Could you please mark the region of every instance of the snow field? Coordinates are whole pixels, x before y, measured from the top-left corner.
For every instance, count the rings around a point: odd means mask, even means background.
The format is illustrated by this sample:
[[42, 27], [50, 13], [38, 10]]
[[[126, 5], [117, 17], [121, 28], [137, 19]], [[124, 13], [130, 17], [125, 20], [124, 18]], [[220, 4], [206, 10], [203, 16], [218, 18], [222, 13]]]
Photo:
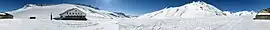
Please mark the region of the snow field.
[[0, 30], [20, 30], [19, 27], [20, 29], [19, 25], [23, 23], [20, 22], [20, 20], [15, 20], [5, 19], [1, 19], [0, 22]]
[[4, 19], [6, 20], [1, 19], [0, 23], [0, 30], [269, 30], [270, 25], [269, 20], [254, 20], [253, 21], [252, 16], [216, 16], [216, 17], [198, 18], [183, 18], [175, 17], [167, 18], [169, 17], [160, 18], [138, 19], [126, 19], [108, 20], [97, 20], [81, 21], [63, 20], [27, 20], [9, 19]]
[[254, 20], [254, 21], [253, 25], [252, 23], [253, 27], [252, 29], [255, 30], [270, 30], [270, 26], [269, 26], [270, 24], [270, 20]]
[[217, 17], [201, 18], [192, 19], [188, 18], [174, 18], [160, 19], [156, 18], [158, 19], [152, 19], [136, 20], [128, 20], [120, 21], [120, 25], [119, 25], [121, 29], [119, 30], [249, 30], [253, 28], [251, 28], [252, 20], [251, 18], [241, 18], [240, 16], [238, 17]]
[[[4, 21], [0, 21], [2, 22], [1, 25], [0, 30], [117, 30], [119, 29], [117, 24], [111, 23], [109, 23], [114, 21], [105, 20], [95, 21], [74, 21], [66, 20], [68, 21], [54, 20], [6, 20]], [[8, 23], [10, 24], [7, 24]]]

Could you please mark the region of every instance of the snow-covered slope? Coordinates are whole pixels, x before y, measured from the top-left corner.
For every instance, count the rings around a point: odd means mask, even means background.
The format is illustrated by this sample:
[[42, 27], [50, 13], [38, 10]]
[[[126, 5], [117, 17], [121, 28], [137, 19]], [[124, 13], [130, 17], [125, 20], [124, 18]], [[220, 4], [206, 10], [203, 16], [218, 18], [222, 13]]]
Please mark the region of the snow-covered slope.
[[236, 12], [231, 15], [237, 16], [241, 16], [252, 15], [256, 15], [257, 13], [253, 11], [238, 11], [240, 12]]
[[175, 17], [190, 18], [204, 17], [219, 16], [223, 16], [222, 11], [211, 5], [201, 1], [196, 1], [198, 2], [193, 2], [188, 4], [182, 5], [184, 6], [177, 7], [165, 8], [159, 11], [157, 11], [150, 13], [139, 16], [138, 19], [143, 18], [149, 18], [164, 17]]
[[86, 18], [89, 19], [113, 19], [124, 18], [128, 18], [128, 17], [124, 15], [126, 14], [115, 12], [111, 12], [98, 9], [87, 6], [78, 5], [72, 4], [60, 4], [48, 5], [44, 5], [40, 6], [40, 5], [39, 5], [30, 4], [26, 5], [22, 8], [18, 9], [14, 11], [5, 12], [13, 15], [14, 15], [14, 18], [17, 19], [29, 19], [27, 18], [34, 16], [38, 18], [36, 19], [50, 19], [50, 15], [51, 15], [54, 17], [52, 18], [59, 17], [61, 16], [59, 14], [64, 12], [70, 9], [76, 8], [77, 9], [78, 9], [83, 12], [86, 13]]

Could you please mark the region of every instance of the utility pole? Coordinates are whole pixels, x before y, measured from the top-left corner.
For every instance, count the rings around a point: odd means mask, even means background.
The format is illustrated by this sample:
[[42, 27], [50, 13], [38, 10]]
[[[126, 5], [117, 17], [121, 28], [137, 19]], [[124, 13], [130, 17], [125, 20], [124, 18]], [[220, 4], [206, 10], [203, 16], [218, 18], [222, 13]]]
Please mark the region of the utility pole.
[[52, 20], [52, 12], [50, 15], [50, 20]]

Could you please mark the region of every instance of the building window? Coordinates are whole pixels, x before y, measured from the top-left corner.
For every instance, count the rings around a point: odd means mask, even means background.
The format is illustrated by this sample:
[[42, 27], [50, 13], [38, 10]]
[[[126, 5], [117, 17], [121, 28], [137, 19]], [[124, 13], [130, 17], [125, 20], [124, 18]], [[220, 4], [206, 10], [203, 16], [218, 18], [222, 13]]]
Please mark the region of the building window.
[[74, 14], [73, 12], [72, 14]]
[[30, 17], [30, 19], [36, 19], [36, 17]]

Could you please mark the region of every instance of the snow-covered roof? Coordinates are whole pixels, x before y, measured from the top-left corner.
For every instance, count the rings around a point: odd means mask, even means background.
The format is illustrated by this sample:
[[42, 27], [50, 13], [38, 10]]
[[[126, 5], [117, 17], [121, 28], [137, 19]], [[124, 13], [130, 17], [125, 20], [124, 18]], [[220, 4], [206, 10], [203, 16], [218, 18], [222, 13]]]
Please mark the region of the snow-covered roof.
[[7, 15], [4, 13], [0, 13], [0, 15]]
[[256, 15], [270, 15], [270, 13], [259, 13]]

